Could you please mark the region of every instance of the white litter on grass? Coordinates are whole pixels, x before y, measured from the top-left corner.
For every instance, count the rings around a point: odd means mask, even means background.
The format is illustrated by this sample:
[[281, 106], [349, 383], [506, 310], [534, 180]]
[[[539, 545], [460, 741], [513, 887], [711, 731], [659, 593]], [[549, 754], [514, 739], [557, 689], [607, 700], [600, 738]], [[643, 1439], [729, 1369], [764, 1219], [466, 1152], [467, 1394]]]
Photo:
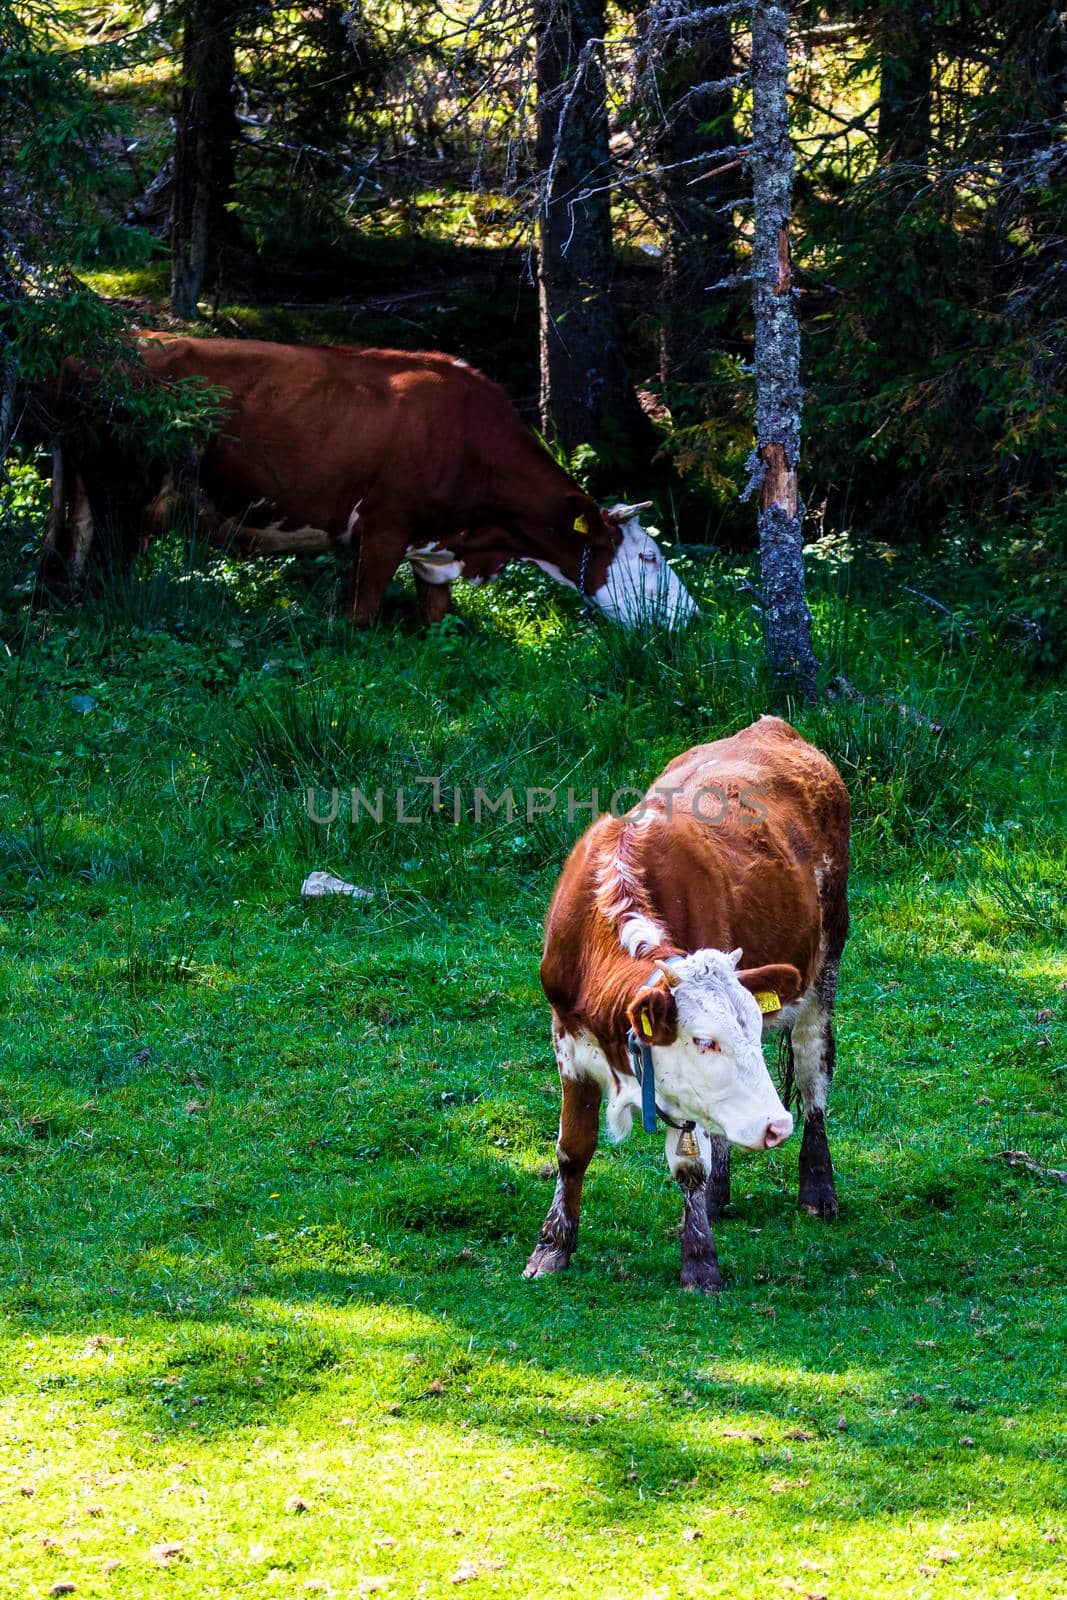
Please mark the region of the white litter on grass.
[[345, 895], [360, 899], [369, 899], [373, 897], [373, 890], [351, 884], [325, 871], [318, 870], [310, 873], [302, 883], [301, 894], [303, 898], [316, 898], [331, 895]]

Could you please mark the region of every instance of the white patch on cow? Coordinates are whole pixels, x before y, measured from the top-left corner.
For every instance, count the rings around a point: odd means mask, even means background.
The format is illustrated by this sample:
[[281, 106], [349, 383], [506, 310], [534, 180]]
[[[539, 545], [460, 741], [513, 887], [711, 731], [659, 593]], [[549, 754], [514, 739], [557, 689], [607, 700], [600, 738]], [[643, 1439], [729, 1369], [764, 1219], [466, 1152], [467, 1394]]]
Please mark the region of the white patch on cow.
[[763, 1017], [756, 1000], [737, 979], [735, 954], [705, 948], [669, 963], [678, 980], [673, 990], [677, 1014], [677, 1037], [671, 1045], [652, 1047], [658, 1104], [677, 1121], [690, 1121], [745, 1148], [762, 1149], [788, 1139], [794, 1125], [774, 1086], [761, 1049]]
[[619, 929], [619, 943], [631, 956], [636, 958], [650, 952], [666, 942], [665, 932], [656, 922], [644, 915], [634, 915], [624, 918]]
[[659, 811], [650, 809], [634, 817], [627, 817], [613, 852], [602, 864], [598, 873], [595, 901], [602, 916], [615, 927], [621, 947], [634, 958], [646, 953], [669, 941], [666, 932], [650, 913], [644, 899], [644, 891], [637, 863], [630, 858], [629, 847], [630, 830], [660, 823], [664, 819]]
[[578, 586], [575, 582], [565, 576], [560, 567], [551, 562], [535, 558], [529, 558], [531, 564], [536, 566], [559, 583], [576, 591]]
[[409, 546], [405, 553], [415, 575], [427, 583], [439, 585], [453, 582], [463, 575], [463, 562], [455, 557], [454, 553], [441, 547], [438, 543], [430, 543], [424, 546]]
[[825, 1110], [829, 1085], [826, 1047], [828, 1018], [825, 1006], [813, 988], [801, 997], [791, 1028], [795, 1079], [804, 1112], [811, 1110]]
[[631, 1075], [620, 1076], [615, 1073], [599, 1044], [585, 1029], [573, 1035], [558, 1030], [554, 1034], [555, 1054], [561, 1077], [590, 1079], [600, 1086], [605, 1102], [605, 1120], [609, 1137], [616, 1143], [621, 1142], [630, 1133], [635, 1112], [640, 1110], [641, 1100], [640, 1087]]
[[465, 369], [469, 367], [470, 364], [461, 358], [452, 357], [452, 362], [454, 366]]
[[345, 546], [350, 545], [357, 526], [360, 520], [360, 508], [362, 499], [354, 504], [347, 519], [344, 533], [340, 536], [338, 543]]
[[592, 596], [593, 601], [612, 619], [628, 627], [647, 621], [659, 621], [670, 627], [678, 626], [692, 619], [697, 613], [696, 604], [663, 556], [652, 536], [642, 528], [639, 515], [635, 513], [619, 524], [622, 536], [621, 541], [610, 561], [606, 581]]

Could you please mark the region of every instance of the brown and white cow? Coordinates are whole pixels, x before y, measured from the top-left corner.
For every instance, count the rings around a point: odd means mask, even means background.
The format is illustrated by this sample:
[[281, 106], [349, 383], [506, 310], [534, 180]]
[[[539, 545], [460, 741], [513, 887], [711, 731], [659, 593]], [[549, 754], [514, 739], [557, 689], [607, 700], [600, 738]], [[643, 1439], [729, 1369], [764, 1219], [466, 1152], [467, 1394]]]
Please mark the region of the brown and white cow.
[[[212, 542], [244, 554], [313, 552], [348, 546], [353, 551], [347, 613], [361, 623], [377, 617], [388, 584], [404, 561], [411, 563], [422, 613], [432, 621], [447, 612], [454, 578], [485, 581], [513, 560], [529, 560], [625, 625], [656, 616], [673, 625], [692, 617], [696, 606], [639, 520], [645, 504], [602, 509], [560, 467], [522, 420], [504, 391], [464, 362], [444, 354], [278, 344], [252, 340], [202, 339], [151, 333], [140, 335], [140, 351], [150, 373], [163, 380], [201, 379], [228, 395], [221, 427], [195, 464], [201, 525]], [[92, 534], [85, 474], [71, 473], [69, 518], [53, 515], [45, 554], [57, 566], [70, 545], [76, 580]], [[145, 539], [167, 511], [170, 489], [156, 496]]]
[[624, 1138], [642, 1098], [627, 1045], [630, 1033], [649, 1044], [659, 1113], [668, 1123], [666, 1157], [684, 1196], [681, 1283], [708, 1292], [722, 1287], [711, 1226], [729, 1200], [729, 1146], [758, 1150], [784, 1143], [794, 1128], [764, 1062], [760, 1038], [772, 1028], [789, 1030], [804, 1127], [799, 1163], [799, 1203], [810, 1213], [829, 1218], [839, 1210], [823, 1115], [834, 1062], [833, 1012], [839, 964], [848, 929], [847, 884], [850, 812], [848, 794], [833, 764], [782, 719], [765, 717], [730, 738], [696, 747], [673, 761], [626, 817], [601, 816], [578, 841], [566, 863], [548, 914], [541, 978], [553, 1012], [553, 1036], [562, 1089], [556, 1193], [525, 1274], [531, 1278], [567, 1268], [576, 1244], [583, 1177], [596, 1149], [602, 1101], [610, 1134]]

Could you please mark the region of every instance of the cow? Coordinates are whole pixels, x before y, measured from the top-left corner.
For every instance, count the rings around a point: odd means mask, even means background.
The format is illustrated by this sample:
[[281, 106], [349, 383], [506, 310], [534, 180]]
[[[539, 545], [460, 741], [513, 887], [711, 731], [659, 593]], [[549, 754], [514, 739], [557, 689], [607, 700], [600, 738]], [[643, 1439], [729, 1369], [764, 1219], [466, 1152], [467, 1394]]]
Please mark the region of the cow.
[[[604, 510], [561, 469], [541, 441], [528, 429], [502, 389], [463, 361], [446, 355], [143, 333], [138, 346], [149, 373], [159, 380], [201, 379], [223, 393], [224, 414], [219, 431], [200, 452], [194, 471], [199, 518], [211, 542], [244, 554], [323, 551], [349, 546], [352, 556], [346, 615], [360, 624], [376, 620], [388, 585], [404, 560], [411, 564], [421, 610], [429, 622], [446, 614], [457, 576], [477, 582], [493, 577], [512, 560], [529, 560], [626, 626], [654, 616], [673, 626], [691, 618], [696, 606], [639, 519], [648, 502]], [[54, 506], [45, 548], [50, 557], [69, 551], [78, 578], [92, 535], [91, 495], [76, 472], [72, 476], [69, 529]], [[150, 498], [141, 543], [162, 525], [177, 491], [169, 477]]]
[[681, 1285], [710, 1293], [723, 1285], [711, 1226], [730, 1200], [730, 1144], [753, 1151], [773, 1148], [788, 1139], [794, 1127], [765, 1064], [760, 1040], [769, 1030], [788, 1030], [803, 1123], [798, 1201], [806, 1212], [828, 1219], [839, 1210], [824, 1118], [836, 1051], [832, 1019], [840, 960], [848, 929], [847, 885], [850, 814], [848, 792], [832, 763], [784, 721], [767, 715], [734, 736], [693, 748], [670, 763], [637, 806], [623, 816], [603, 815], [580, 838], [564, 866], [548, 914], [540, 979], [552, 1009], [554, 1046], [562, 1090], [556, 1193], [524, 1274], [531, 1279], [566, 1269], [575, 1248], [584, 1175], [597, 1146], [602, 1101], [610, 1135], [625, 1138], [638, 1106], [651, 1132], [658, 1116], [666, 1123], [666, 1161], [682, 1192]]

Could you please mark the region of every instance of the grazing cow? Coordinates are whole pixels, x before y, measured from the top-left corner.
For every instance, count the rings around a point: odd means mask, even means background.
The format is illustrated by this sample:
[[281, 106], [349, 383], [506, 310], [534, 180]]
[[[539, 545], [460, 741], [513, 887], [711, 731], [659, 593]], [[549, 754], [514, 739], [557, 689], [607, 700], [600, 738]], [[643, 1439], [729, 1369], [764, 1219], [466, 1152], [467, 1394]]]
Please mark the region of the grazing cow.
[[[504, 391], [464, 362], [445, 355], [144, 334], [139, 345], [149, 372], [165, 380], [201, 378], [230, 397], [221, 429], [202, 451], [195, 472], [200, 517], [212, 542], [246, 554], [322, 550], [351, 545], [352, 561], [347, 611], [363, 624], [377, 617], [387, 586], [404, 560], [411, 562], [420, 606], [428, 621], [441, 617], [449, 607], [454, 578], [491, 579], [511, 560], [530, 560], [625, 625], [655, 615], [673, 625], [694, 615], [695, 604], [639, 521], [645, 503], [604, 510], [572, 481], [522, 421]], [[54, 511], [48, 547], [53, 555], [65, 539], [83, 566], [92, 527], [83, 480], [74, 476], [69, 534]], [[142, 539], [157, 528], [173, 494], [170, 482], [154, 499]]]
[[650, 1132], [658, 1113], [667, 1124], [666, 1159], [684, 1194], [681, 1282], [685, 1288], [713, 1291], [722, 1285], [710, 1223], [729, 1201], [729, 1145], [760, 1151], [785, 1142], [794, 1125], [772, 1082], [761, 1050], [761, 1035], [770, 1028], [789, 1030], [804, 1127], [799, 1163], [799, 1204], [816, 1216], [831, 1217], [839, 1210], [823, 1115], [834, 1062], [833, 1011], [839, 964], [848, 929], [847, 884], [850, 812], [848, 794], [834, 766], [783, 720], [767, 716], [732, 737], [694, 748], [670, 763], [637, 807], [623, 817], [601, 816], [577, 842], [566, 864], [548, 913], [541, 980], [553, 1011], [553, 1036], [562, 1089], [556, 1194], [525, 1273], [530, 1278], [567, 1268], [575, 1247], [584, 1174], [596, 1148], [602, 1099], [609, 1132], [622, 1139], [641, 1103]]

